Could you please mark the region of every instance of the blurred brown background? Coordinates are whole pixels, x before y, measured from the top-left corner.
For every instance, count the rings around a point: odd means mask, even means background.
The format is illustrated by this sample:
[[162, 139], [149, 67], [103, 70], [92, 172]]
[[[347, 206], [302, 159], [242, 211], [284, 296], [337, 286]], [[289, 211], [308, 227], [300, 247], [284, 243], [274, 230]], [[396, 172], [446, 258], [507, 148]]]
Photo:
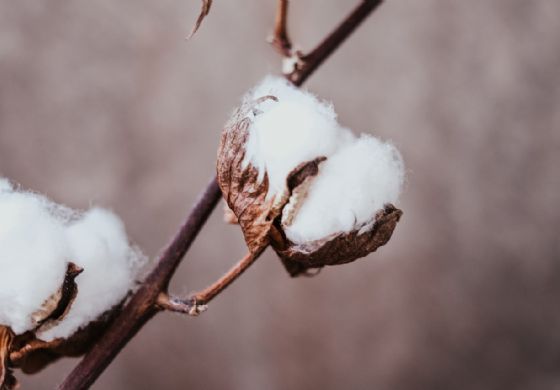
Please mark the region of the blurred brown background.
[[[560, 161], [560, 2], [553, 0], [440, 0], [418, 1], [388, 0], [311, 79], [306, 87], [334, 102], [343, 125], [393, 140], [403, 153], [408, 170], [408, 183], [400, 205], [405, 214], [388, 246], [354, 264], [326, 269], [316, 278], [290, 279], [273, 253], [268, 253], [197, 320], [164, 314], [151, 321], [94, 385], [97, 389], [560, 389], [560, 176], [557, 171]], [[199, 10], [199, 1], [137, 1], [0, 0], [0, 174], [78, 209], [97, 204], [112, 208], [123, 218], [134, 241], [153, 257], [168, 240], [213, 172], [219, 131], [243, 92], [270, 72], [279, 72], [279, 59], [265, 41], [273, 21], [274, 1], [216, 1], [210, 15], [193, 41], [184, 40]], [[245, 253], [239, 229], [221, 223], [221, 212], [216, 212], [185, 260], [173, 282], [173, 291], [186, 294], [213, 280]], [[354, 2], [315, 0], [292, 1], [290, 25], [293, 38], [304, 49], [310, 48], [350, 10]], [[32, 377], [19, 376], [25, 389], [51, 389], [78, 362], [69, 358]]]

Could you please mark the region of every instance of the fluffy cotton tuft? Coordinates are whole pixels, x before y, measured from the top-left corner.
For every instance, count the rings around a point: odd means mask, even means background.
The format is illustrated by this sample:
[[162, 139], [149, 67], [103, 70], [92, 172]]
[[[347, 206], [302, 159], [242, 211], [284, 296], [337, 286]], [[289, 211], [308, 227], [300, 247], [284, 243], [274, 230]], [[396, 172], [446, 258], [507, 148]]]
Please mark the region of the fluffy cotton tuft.
[[341, 148], [326, 160], [320, 168], [320, 173], [315, 179], [310, 188], [307, 196], [291, 225], [285, 229], [286, 236], [293, 242], [298, 243], [320, 239], [336, 232], [348, 232], [372, 219], [377, 211], [383, 208], [386, 203], [397, 202], [403, 180], [403, 164], [399, 153], [393, 146], [368, 135], [362, 135], [358, 140]]
[[394, 146], [369, 135], [356, 136], [338, 123], [332, 105], [318, 100], [314, 95], [296, 88], [284, 79], [275, 77], [267, 77], [262, 83], [252, 90], [245, 99], [247, 104], [267, 95], [275, 96], [278, 101], [270, 99], [256, 105], [253, 111], [255, 115], [250, 126], [244, 163], [257, 167], [261, 179], [267, 174], [269, 181], [268, 197], [273, 196], [284, 189], [288, 173], [300, 164], [324, 155], [328, 159], [319, 166], [319, 173], [312, 183], [306, 198], [289, 227], [285, 227], [286, 236], [294, 243], [302, 243], [323, 238], [335, 233], [348, 232], [373, 220], [376, 214], [385, 204], [397, 202], [404, 179], [404, 167], [401, 156]]
[[0, 179], [0, 325], [9, 326], [17, 335], [36, 327], [30, 316], [40, 309], [45, 301], [61, 287], [68, 263], [72, 262], [85, 270], [76, 278], [78, 294], [65, 318], [59, 324], [38, 336], [47, 341], [60, 337], [68, 337], [120, 301], [133, 286], [136, 275], [145, 258], [140, 252], [130, 246], [122, 222], [111, 212], [96, 207], [83, 215], [51, 202], [41, 195], [15, 191], [6, 179]]
[[341, 145], [348, 143], [352, 138], [352, 134], [339, 126], [332, 105], [320, 101], [312, 94], [303, 92], [292, 85], [284, 79], [276, 77], [268, 77], [252, 91], [246, 100], [254, 101], [261, 97], [269, 95], [277, 97], [278, 102], [267, 100], [257, 106], [257, 113], [249, 129], [250, 134], [246, 147], [245, 165], [250, 163], [259, 170], [259, 179], [263, 180], [265, 171], [268, 175], [269, 185], [268, 195], [272, 196], [284, 189], [286, 177], [299, 163], [311, 160], [318, 156], [329, 156]]

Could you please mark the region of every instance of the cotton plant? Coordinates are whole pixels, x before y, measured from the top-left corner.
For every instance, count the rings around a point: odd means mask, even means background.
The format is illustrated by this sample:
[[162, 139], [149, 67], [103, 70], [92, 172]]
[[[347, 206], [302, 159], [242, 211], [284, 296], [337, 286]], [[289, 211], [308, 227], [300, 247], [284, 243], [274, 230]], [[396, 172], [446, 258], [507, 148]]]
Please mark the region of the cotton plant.
[[[90, 339], [96, 334], [100, 325], [107, 319], [112, 308], [119, 304], [134, 287], [137, 275], [145, 260], [141, 252], [129, 243], [123, 224], [119, 218], [108, 210], [95, 207], [85, 212], [78, 212], [52, 202], [42, 195], [18, 190], [6, 179], [0, 179], [0, 389], [15, 387], [15, 380], [6, 367], [7, 361], [22, 368], [26, 372], [34, 372], [58, 356], [80, 354], [86, 350]], [[18, 352], [39, 346], [37, 354], [18, 360]]]
[[296, 88], [283, 78], [267, 77], [247, 94], [223, 131], [218, 153], [217, 172], [218, 182], [229, 210], [227, 220], [234, 220], [240, 224], [250, 252], [257, 254], [269, 245], [273, 247], [292, 277], [302, 274], [314, 268], [351, 262], [368, 254], [388, 242], [402, 214], [394, 205], [398, 200], [404, 182], [404, 166], [401, 155], [391, 143], [384, 142], [368, 134], [354, 135], [352, 131], [340, 125], [332, 105], [320, 100], [312, 94]]

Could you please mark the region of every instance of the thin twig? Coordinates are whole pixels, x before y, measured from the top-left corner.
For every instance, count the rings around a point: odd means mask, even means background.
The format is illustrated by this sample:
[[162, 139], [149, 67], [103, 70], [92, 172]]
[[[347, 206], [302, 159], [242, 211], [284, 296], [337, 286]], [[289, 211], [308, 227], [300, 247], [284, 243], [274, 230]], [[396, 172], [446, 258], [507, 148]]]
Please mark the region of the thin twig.
[[[186, 221], [177, 234], [159, 257], [155, 267], [96, 344], [92, 348], [68, 376], [58, 389], [65, 390], [77, 390], [89, 388], [93, 383], [127, 343], [158, 310], [157, 301], [161, 292], [166, 292], [169, 282], [181, 260], [187, 251], [216, 205], [220, 197], [220, 191], [215, 178], [213, 178], [187, 217]], [[372, 1], [364, 0], [353, 13], [321, 43], [308, 59], [305, 66], [289, 75], [289, 80], [297, 86], [301, 85], [320, 65], [355, 29], [376, 7], [381, 1]]]
[[210, 301], [226, 288], [234, 281], [255, 262], [264, 250], [264, 248], [255, 253], [250, 252], [246, 255], [233, 267], [217, 281], [203, 290], [193, 295], [194, 300], [198, 303], [205, 304], [209, 303]]
[[383, 0], [363, 0], [334, 31], [330, 34], [312, 51], [308, 54], [301, 57], [296, 69], [286, 77], [296, 85], [301, 85], [346, 39], [367, 17], [373, 11], [381, 4]]
[[287, 20], [288, 4], [288, 0], [277, 0], [277, 10], [276, 14], [274, 31], [273, 36], [270, 41], [272, 45], [279, 53], [285, 57], [290, 57], [291, 55], [292, 44], [287, 32]]
[[250, 252], [246, 255], [234, 266], [225, 274], [219, 279], [204, 289], [191, 295], [191, 297], [185, 300], [175, 297], [163, 292], [159, 294], [158, 298], [156, 303], [159, 309], [178, 313], [187, 314], [191, 316], [197, 316], [201, 313], [207, 310], [207, 304], [247, 270], [260, 256], [264, 249], [254, 253]]

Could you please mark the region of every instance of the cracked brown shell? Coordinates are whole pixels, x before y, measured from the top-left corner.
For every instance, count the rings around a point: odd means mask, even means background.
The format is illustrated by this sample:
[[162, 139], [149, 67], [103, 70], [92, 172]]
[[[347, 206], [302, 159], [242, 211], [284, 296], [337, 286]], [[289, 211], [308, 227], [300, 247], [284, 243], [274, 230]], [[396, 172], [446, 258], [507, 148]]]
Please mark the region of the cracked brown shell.
[[[254, 253], [270, 244], [280, 257], [286, 269], [291, 276], [305, 274], [309, 269], [351, 262], [372, 252], [389, 241], [402, 212], [389, 203], [378, 212], [373, 219], [349, 232], [334, 234], [322, 239], [299, 244], [289, 241], [284, 232], [284, 227], [289, 225], [306, 198], [308, 188], [319, 171], [319, 166], [327, 158], [320, 156], [311, 161], [302, 163], [287, 176], [285, 190], [271, 199], [267, 199], [268, 185], [268, 177], [266, 172], [262, 181], [258, 182], [258, 170], [250, 164], [244, 164], [246, 144], [248, 140], [251, 114], [258, 115], [258, 110], [254, 109], [259, 101], [269, 98], [277, 100], [273, 97], [264, 97], [254, 102], [245, 102], [234, 114], [222, 133], [217, 162], [217, 179], [227, 205], [236, 217], [250, 251]], [[228, 221], [235, 221], [230, 214]]]
[[73, 263], [69, 262], [62, 285], [55, 293], [44, 302], [41, 308], [31, 315], [35, 328], [32, 330], [16, 336], [10, 328], [0, 325], [0, 390], [11, 390], [17, 388], [17, 381], [13, 375], [12, 368], [18, 368], [27, 373], [34, 373], [63, 356], [79, 356], [85, 353], [106, 327], [118, 310], [114, 309], [103, 315], [96, 321], [92, 322], [67, 339], [60, 338], [47, 342], [39, 339], [37, 335], [55, 326], [66, 317], [78, 292], [77, 284], [74, 279], [84, 270]]

